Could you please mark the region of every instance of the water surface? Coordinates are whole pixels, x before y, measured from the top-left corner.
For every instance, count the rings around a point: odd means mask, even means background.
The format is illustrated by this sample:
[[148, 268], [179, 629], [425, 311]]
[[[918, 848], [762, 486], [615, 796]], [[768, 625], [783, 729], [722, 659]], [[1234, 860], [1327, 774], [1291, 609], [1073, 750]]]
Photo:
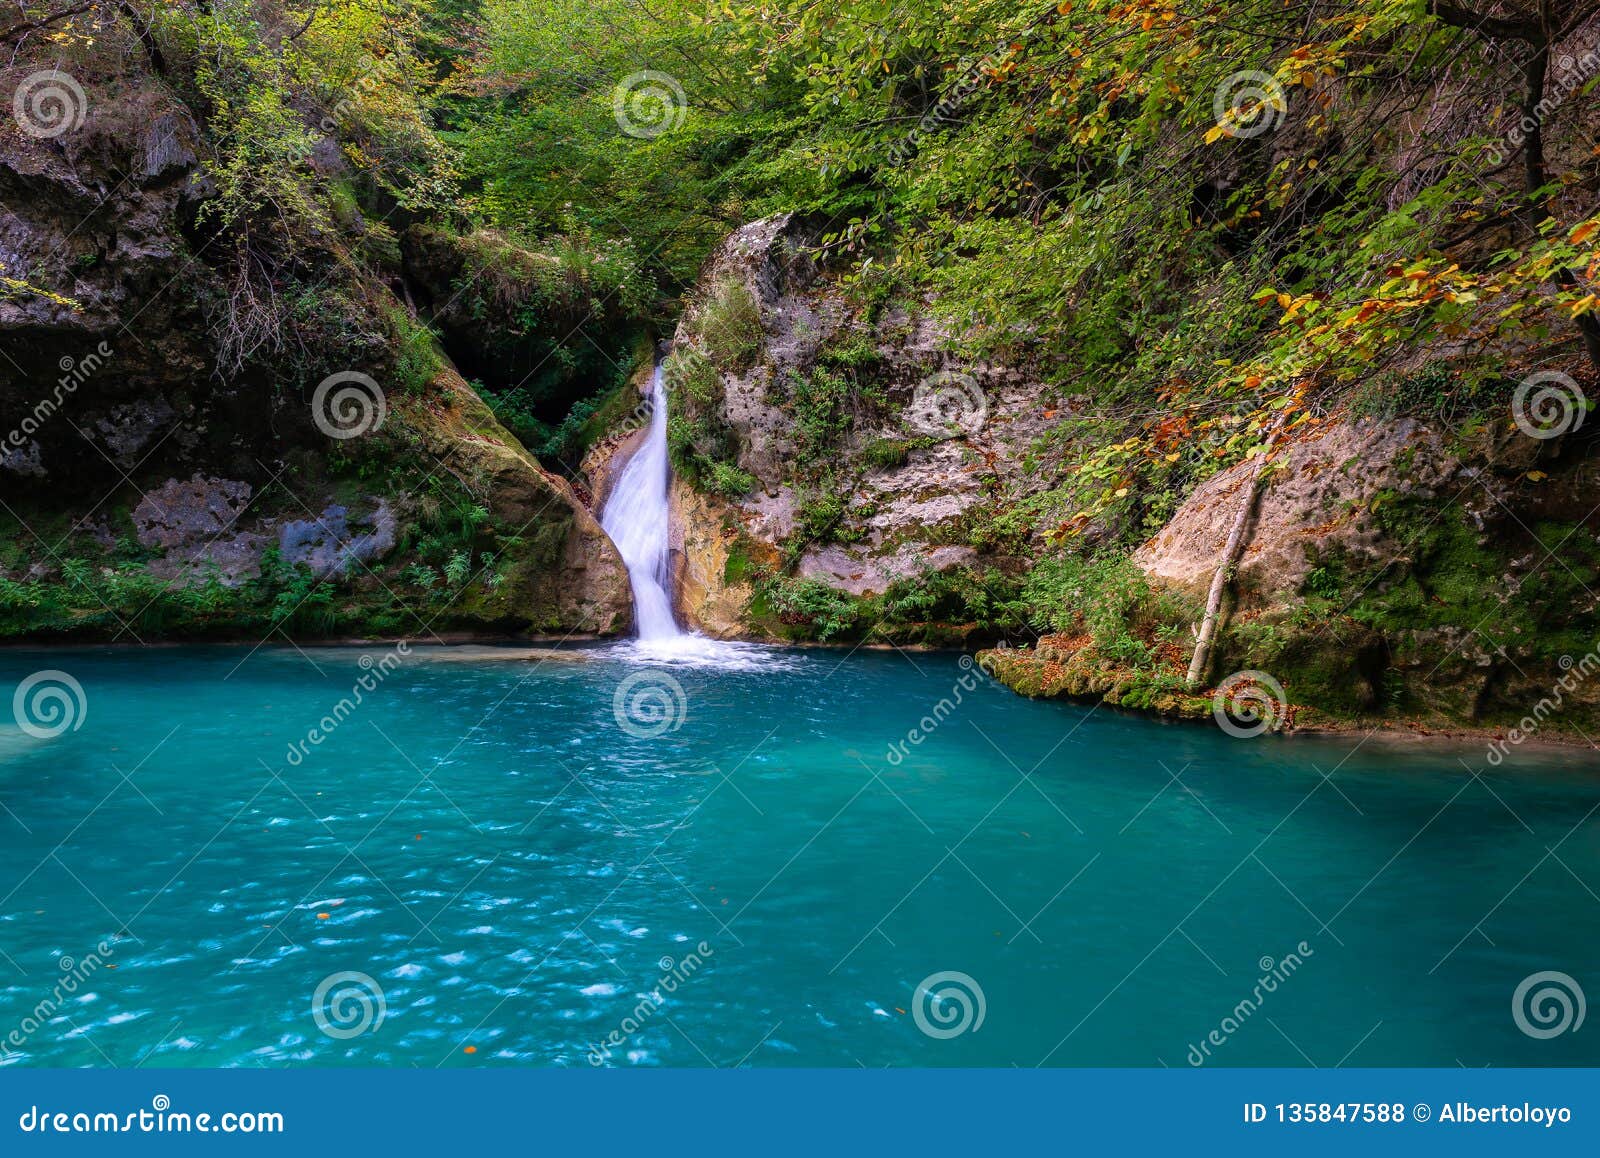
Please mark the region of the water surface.
[[[13, 1065], [328, 1065], [1187, 1065], [1215, 1030], [1206, 1065], [1567, 1065], [1600, 1063], [1600, 1026], [1538, 1040], [1517, 1028], [1511, 995], [1526, 976], [1558, 969], [1600, 994], [1600, 782], [1586, 757], [1516, 751], [1509, 766], [1485, 772], [1477, 749], [1263, 737], [1254, 740], [1011, 695], [948, 656], [748, 650], [735, 665], [656, 667], [622, 646], [537, 661], [412, 656], [363, 668], [357, 651], [223, 648], [0, 652], [0, 1038]], [[42, 668], [68, 672], [84, 689], [77, 729], [43, 740], [6, 725], [11, 689]], [[382, 1019], [355, 1037], [330, 1036], [312, 1015], [318, 985], [341, 974], [364, 974], [382, 994]], [[106, 962], [27, 1032], [6, 1040], [103, 941]], [[982, 991], [982, 1022], [953, 996], [931, 1002], [918, 983], [955, 972]], [[336, 981], [318, 1013], [339, 1034], [360, 1026], [360, 1001], [329, 1010]], [[361, 705], [335, 711], [365, 676]]]

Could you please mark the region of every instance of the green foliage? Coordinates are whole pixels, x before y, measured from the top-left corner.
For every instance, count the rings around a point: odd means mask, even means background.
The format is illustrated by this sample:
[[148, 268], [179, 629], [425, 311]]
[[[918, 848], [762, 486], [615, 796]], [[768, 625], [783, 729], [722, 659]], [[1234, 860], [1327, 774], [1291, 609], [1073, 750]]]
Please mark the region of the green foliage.
[[871, 467], [887, 470], [894, 470], [904, 466], [912, 451], [934, 445], [937, 440], [929, 437], [912, 439], [874, 439], [862, 447], [859, 456], [861, 461]]
[[861, 619], [860, 609], [856, 600], [826, 584], [812, 579], [782, 577], [767, 581], [761, 588], [761, 598], [783, 625], [803, 629], [804, 634], [825, 641], [850, 632], [859, 626]]
[[682, 399], [682, 405], [692, 409], [705, 409], [718, 405], [724, 399], [724, 387], [720, 373], [713, 361], [694, 346], [685, 346], [673, 351], [663, 364], [663, 379], [670, 397]]
[[757, 488], [757, 480], [751, 475], [732, 464], [724, 462], [713, 462], [710, 467], [710, 475], [701, 482], [712, 492], [726, 498], [738, 498], [750, 493]]
[[410, 396], [419, 397], [427, 392], [443, 368], [444, 363], [433, 334], [426, 326], [416, 321], [405, 311], [397, 307], [388, 311], [388, 320], [395, 350], [395, 375], [400, 389]]
[[1470, 372], [1441, 361], [1433, 361], [1413, 373], [1381, 372], [1360, 385], [1353, 394], [1350, 407], [1354, 414], [1384, 419], [1408, 415], [1459, 425], [1502, 402], [1512, 393], [1509, 385], [1498, 383], [1474, 366]]
[[751, 213], [753, 197], [771, 185], [763, 168], [799, 114], [788, 98], [789, 84], [753, 84], [748, 71], [755, 54], [712, 9], [684, 0], [642, 7], [625, 0], [485, 0], [473, 23], [472, 48], [452, 82], [448, 139], [456, 146], [475, 212], [490, 224], [545, 234], [572, 218], [616, 238], [631, 238], [653, 278], [673, 292], [690, 284], [711, 247]]
[[1168, 593], [1154, 590], [1136, 564], [1125, 555], [1107, 554], [1087, 558], [1071, 554], [1057, 554], [1041, 560], [1025, 579], [1023, 593], [1035, 627], [1058, 632], [1087, 632], [1104, 655], [1117, 662], [1136, 667], [1148, 666], [1156, 661], [1155, 643], [1172, 641], [1174, 627], [1193, 620], [1193, 610]]
[[811, 544], [848, 540], [840, 537], [840, 530], [849, 510], [849, 497], [839, 491], [831, 479], [825, 479], [822, 489], [806, 494], [797, 507], [795, 515], [795, 538], [800, 548]]
[[764, 335], [758, 303], [742, 281], [727, 277], [716, 284], [707, 300], [701, 305], [696, 318], [696, 329], [707, 354], [716, 366], [735, 371], [744, 371], [754, 363]]
[[447, 584], [453, 589], [458, 589], [464, 586], [473, 573], [471, 553], [465, 550], [460, 550], [452, 553], [443, 568]]

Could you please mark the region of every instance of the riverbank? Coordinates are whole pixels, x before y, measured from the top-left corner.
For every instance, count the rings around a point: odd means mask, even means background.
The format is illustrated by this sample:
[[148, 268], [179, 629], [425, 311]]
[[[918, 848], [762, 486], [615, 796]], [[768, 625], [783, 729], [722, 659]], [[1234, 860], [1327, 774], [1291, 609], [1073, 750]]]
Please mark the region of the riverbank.
[[1474, 725], [1444, 718], [1389, 718], [1373, 715], [1344, 717], [1292, 700], [1292, 684], [1282, 684], [1263, 671], [1238, 672], [1214, 686], [1189, 693], [1183, 686], [1181, 669], [1174, 667], [1162, 672], [1141, 671], [1102, 661], [1087, 646], [1068, 654], [1046, 647], [1044, 656], [1024, 648], [990, 649], [977, 653], [977, 664], [1000, 683], [1026, 698], [1104, 705], [1120, 711], [1178, 721], [1208, 723], [1229, 720], [1232, 727], [1245, 734], [1280, 733], [1286, 736], [1322, 737], [1381, 736], [1393, 741], [1498, 747], [1537, 748], [1565, 751], [1600, 749], [1580, 726], [1529, 704], [1538, 714]]

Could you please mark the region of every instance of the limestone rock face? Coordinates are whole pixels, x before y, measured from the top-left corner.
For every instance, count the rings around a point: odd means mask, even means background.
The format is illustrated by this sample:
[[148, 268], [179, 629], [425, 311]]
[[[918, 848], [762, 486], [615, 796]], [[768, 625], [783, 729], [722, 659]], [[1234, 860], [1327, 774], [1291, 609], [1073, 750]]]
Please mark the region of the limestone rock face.
[[[718, 635], [753, 629], [741, 610], [751, 594], [747, 584], [723, 576], [732, 549], [735, 575], [742, 574], [740, 554], [777, 561], [787, 549], [796, 555], [795, 574], [855, 595], [881, 593], [894, 582], [957, 566], [1010, 566], [968, 542], [967, 524], [1002, 491], [1015, 495], [1033, 488], [1023, 453], [1052, 419], [1041, 384], [1006, 366], [949, 364], [943, 351], [948, 336], [930, 312], [895, 308], [869, 318], [812, 259], [818, 234], [801, 218], [785, 214], [751, 223], [731, 234], [709, 260], [674, 339], [677, 349], [702, 345], [712, 298], [730, 281], [742, 286], [758, 306], [761, 331], [759, 352], [747, 368], [721, 366], [717, 418], [731, 433], [739, 466], [758, 484], [750, 493], [732, 500], [677, 487], [679, 510], [699, 512], [706, 526], [681, 519], [685, 563], [680, 594], [687, 616]], [[812, 373], [829, 351], [847, 343], [872, 351], [871, 383], [886, 401], [878, 412], [861, 414], [831, 464], [838, 494], [848, 501], [841, 526], [829, 542], [804, 542], [802, 507], [812, 497], [797, 463], [796, 417], [785, 404], [793, 379]]]
[[739, 536], [739, 516], [734, 510], [675, 479], [670, 494], [674, 518], [672, 549], [675, 608], [680, 618], [695, 629], [716, 638], [736, 638], [749, 634], [748, 605], [755, 592], [745, 576], [744, 567], [753, 562], [774, 567], [780, 562], [776, 550], [761, 551], [755, 559], [741, 560], [739, 552], [758, 542]]
[[[1280, 456], [1260, 495], [1236, 578], [1241, 597], [1263, 603], [1297, 592], [1319, 558], [1338, 551], [1359, 562], [1377, 562], [1401, 556], [1406, 546], [1389, 540], [1372, 517], [1373, 502], [1386, 490], [1420, 498], [1453, 497], [1472, 482], [1461, 462], [1443, 447], [1437, 433], [1409, 418], [1389, 421], [1332, 421], [1291, 442]], [[1247, 462], [1213, 476], [1194, 490], [1165, 527], [1135, 552], [1134, 559], [1148, 575], [1197, 594], [1208, 588], [1218, 565], [1251, 469]], [[1488, 493], [1462, 495], [1469, 511], [1493, 503]]]

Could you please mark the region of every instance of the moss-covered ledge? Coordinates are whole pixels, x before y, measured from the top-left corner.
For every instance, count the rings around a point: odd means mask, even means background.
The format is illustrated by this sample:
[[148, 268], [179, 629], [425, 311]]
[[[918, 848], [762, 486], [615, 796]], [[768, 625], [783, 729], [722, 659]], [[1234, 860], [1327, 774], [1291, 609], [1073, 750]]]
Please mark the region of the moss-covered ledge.
[[979, 651], [976, 662], [988, 673], [1011, 690], [1031, 698], [1063, 699], [1086, 703], [1097, 703], [1179, 719], [1210, 718], [1213, 708], [1212, 693], [1190, 694], [1183, 689], [1179, 672], [1136, 670], [1105, 657], [1087, 637], [1073, 639], [1056, 636], [1042, 638], [1036, 648], [1002, 648]]

